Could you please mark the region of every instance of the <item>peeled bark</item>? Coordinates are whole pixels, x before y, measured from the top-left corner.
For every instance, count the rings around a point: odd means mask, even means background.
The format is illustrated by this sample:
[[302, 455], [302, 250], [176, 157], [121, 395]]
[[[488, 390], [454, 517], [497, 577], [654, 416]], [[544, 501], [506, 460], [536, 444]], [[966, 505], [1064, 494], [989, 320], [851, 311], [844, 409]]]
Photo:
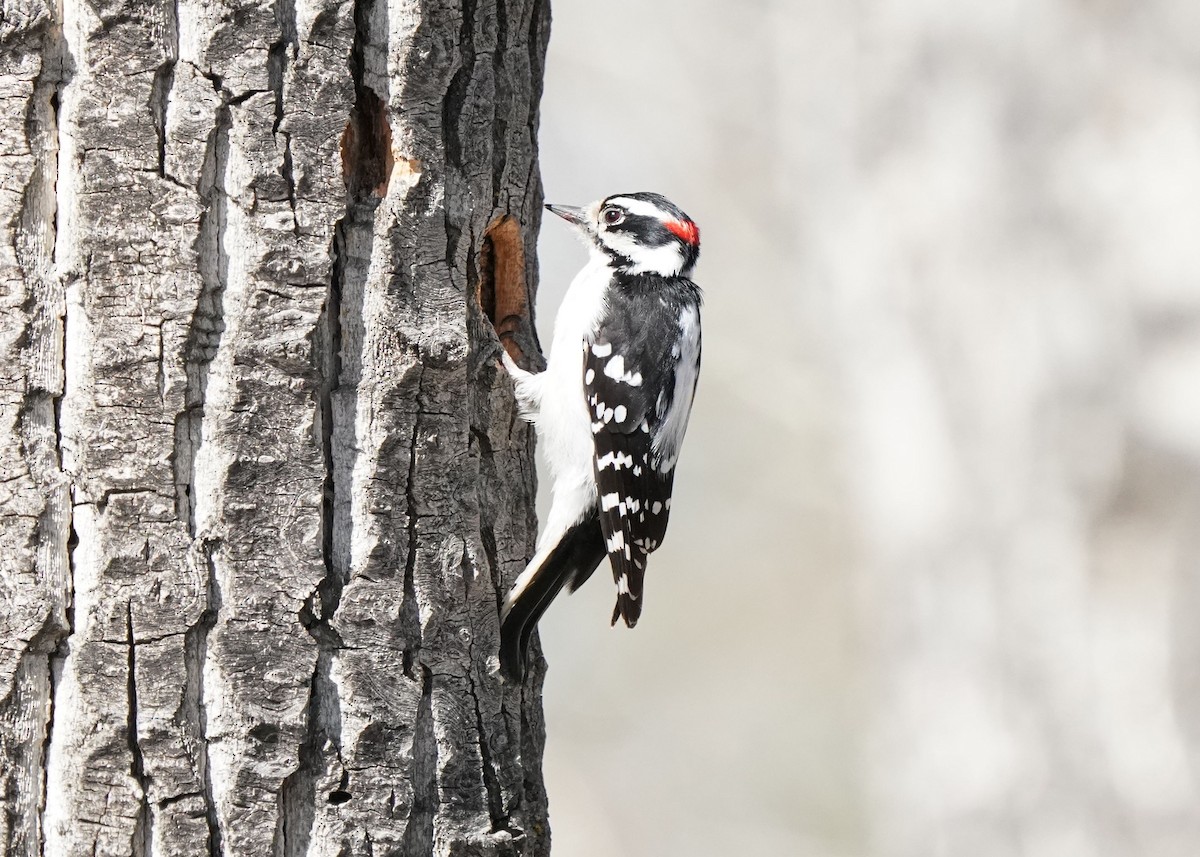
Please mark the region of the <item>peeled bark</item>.
[[14, 0], [0, 14], [0, 786], [0, 855], [58, 855], [548, 854], [542, 763], [540, 671], [522, 689], [503, 686], [496, 671], [499, 597], [530, 555], [536, 530], [530, 432], [515, 416], [509, 382], [495, 367], [497, 323], [511, 351], [534, 344], [526, 308], [541, 199], [535, 136], [549, 11], [543, 0], [465, 0], [464, 5], [371, 0], [243, 6], [230, 2], [43, 3]]

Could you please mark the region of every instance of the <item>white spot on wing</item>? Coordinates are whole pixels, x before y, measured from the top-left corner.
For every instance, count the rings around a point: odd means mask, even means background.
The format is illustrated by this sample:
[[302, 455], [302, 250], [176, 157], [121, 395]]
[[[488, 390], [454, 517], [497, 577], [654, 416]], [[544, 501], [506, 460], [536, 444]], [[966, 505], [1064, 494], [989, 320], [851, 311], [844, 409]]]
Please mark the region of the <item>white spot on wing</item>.
[[612, 351], [612, 347], [611, 343], [596, 343], [591, 346], [592, 354], [599, 358], [608, 357]]
[[624, 467], [631, 467], [633, 460], [631, 456], [623, 452], [618, 451], [616, 452], [608, 452], [598, 458], [596, 462], [597, 469], [602, 470], [611, 467], [618, 470]]
[[641, 385], [642, 381], [642, 377], [640, 372], [626, 372], [623, 355], [617, 354], [610, 359], [606, 364], [604, 371], [605, 375], [621, 383], [636, 387]]

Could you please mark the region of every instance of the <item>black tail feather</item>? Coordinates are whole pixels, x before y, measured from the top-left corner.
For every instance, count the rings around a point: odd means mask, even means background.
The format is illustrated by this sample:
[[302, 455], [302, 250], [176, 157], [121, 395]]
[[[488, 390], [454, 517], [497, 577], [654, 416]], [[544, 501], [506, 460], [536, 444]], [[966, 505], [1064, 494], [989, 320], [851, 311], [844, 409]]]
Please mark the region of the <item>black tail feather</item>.
[[614, 573], [618, 589], [617, 601], [612, 615], [611, 624], [615, 625], [618, 619], [622, 619], [627, 627], [634, 628], [641, 614], [644, 588], [644, 577], [648, 554], [635, 546], [632, 551], [631, 560], [621, 565], [621, 571]]
[[501, 626], [500, 661], [502, 672], [510, 681], [519, 682], [524, 678], [529, 643], [539, 620], [565, 584], [573, 592], [592, 574], [606, 555], [604, 540], [598, 516], [593, 513], [567, 531], [513, 603]]

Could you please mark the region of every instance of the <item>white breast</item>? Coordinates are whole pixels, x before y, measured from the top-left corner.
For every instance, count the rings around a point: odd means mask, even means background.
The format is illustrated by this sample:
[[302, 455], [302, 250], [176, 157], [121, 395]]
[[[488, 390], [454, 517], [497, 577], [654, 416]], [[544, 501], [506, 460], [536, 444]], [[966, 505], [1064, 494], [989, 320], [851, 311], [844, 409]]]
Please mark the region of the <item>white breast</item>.
[[573, 280], [558, 310], [551, 350], [542, 380], [541, 404], [536, 423], [540, 443], [554, 480], [554, 502], [543, 532], [543, 539], [552, 538], [575, 522], [577, 514], [595, 503], [595, 485], [592, 461], [594, 449], [583, 386], [583, 346], [590, 343], [599, 318], [605, 309], [604, 292], [611, 278], [607, 257], [594, 250], [588, 263]]

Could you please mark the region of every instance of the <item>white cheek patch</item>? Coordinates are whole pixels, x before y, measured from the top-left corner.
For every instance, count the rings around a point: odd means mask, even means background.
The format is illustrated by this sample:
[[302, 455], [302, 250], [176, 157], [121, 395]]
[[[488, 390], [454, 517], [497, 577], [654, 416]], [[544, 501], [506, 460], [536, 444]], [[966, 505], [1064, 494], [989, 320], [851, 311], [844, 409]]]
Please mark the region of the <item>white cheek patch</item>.
[[647, 247], [640, 244], [631, 236], [622, 233], [605, 231], [599, 234], [600, 241], [619, 255], [629, 261], [629, 273], [657, 273], [664, 276], [678, 275], [684, 266], [684, 258], [678, 243], [673, 241], [659, 247]]

